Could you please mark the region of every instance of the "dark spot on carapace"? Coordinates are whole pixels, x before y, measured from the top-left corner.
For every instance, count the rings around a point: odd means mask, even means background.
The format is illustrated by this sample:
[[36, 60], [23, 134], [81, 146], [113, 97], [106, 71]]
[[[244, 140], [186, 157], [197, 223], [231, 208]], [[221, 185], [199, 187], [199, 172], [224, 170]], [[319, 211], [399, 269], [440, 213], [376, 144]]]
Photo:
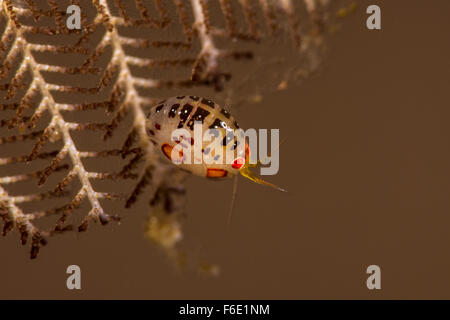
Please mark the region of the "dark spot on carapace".
[[181, 104], [176, 104], [172, 105], [168, 114], [169, 119], [170, 118], [174, 118], [176, 116], [176, 112], [180, 105]]
[[212, 101], [208, 99], [203, 98], [201, 101], [201, 103], [202, 103], [212, 108], [216, 107], [215, 106], [215, 103]]
[[224, 127], [224, 123], [220, 119], [216, 118], [213, 123], [209, 126], [209, 129], [215, 129], [222, 128]]
[[189, 121], [187, 125], [192, 131], [193, 129], [195, 120], [196, 121], [200, 121], [203, 125], [203, 123], [205, 119], [210, 113], [210, 112], [200, 107], [199, 106]]
[[157, 106], [155, 110], [156, 113], [160, 112], [164, 105], [163, 104], [158, 106]]
[[200, 98], [197, 96], [190, 96], [191, 99], [195, 101], [198, 101]]
[[230, 113], [226, 110], [222, 108], [221, 111], [221, 112], [228, 120], [230, 117]]
[[182, 99], [186, 96], [179, 96], [175, 97], [178, 99]]
[[161, 130], [161, 125], [157, 123], [155, 123], [155, 127], [157, 130]]
[[189, 104], [185, 104], [181, 110], [179, 114], [180, 120], [178, 127], [178, 128], [182, 128], [184, 124], [189, 116], [193, 109], [193, 106]]
[[155, 132], [153, 130], [149, 129], [147, 130], [149, 134], [154, 135], [155, 135]]

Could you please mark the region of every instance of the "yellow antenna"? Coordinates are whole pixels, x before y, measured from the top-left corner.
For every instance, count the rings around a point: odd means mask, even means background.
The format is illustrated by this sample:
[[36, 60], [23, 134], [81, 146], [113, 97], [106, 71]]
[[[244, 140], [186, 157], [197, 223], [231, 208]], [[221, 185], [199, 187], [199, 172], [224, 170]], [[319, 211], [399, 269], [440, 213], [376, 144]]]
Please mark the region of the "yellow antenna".
[[[287, 192], [288, 191], [284, 189], [266, 181], [265, 181], [250, 171], [250, 168], [255, 168], [261, 165], [262, 164], [260, 160], [255, 164], [246, 164], [240, 171], [241, 175], [247, 178], [256, 183], [268, 186], [283, 192]], [[278, 148], [288, 139], [286, 138], [279, 144]]]
[[287, 192], [288, 191], [284, 189], [266, 181], [257, 176], [253, 173], [250, 171], [249, 167], [246, 166], [240, 170], [241, 175], [247, 178], [256, 183], [268, 186], [283, 192]]

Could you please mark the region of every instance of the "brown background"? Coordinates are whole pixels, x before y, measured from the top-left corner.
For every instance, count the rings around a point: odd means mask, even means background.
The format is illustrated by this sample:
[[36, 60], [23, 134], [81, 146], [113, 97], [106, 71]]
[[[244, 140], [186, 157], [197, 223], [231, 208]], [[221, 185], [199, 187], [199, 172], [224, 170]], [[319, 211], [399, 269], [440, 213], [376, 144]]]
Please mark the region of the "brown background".
[[[232, 226], [225, 224], [232, 183], [216, 183], [193, 177], [188, 180], [189, 196], [184, 223], [185, 246], [188, 255], [221, 265], [220, 277], [204, 277], [192, 271], [178, 272], [162, 253], [150, 244], [143, 235], [147, 207], [142, 205], [127, 213], [120, 226], [94, 227], [87, 234], [62, 236], [45, 248], [37, 260], [31, 261], [18, 244], [17, 234], [12, 234], [0, 241], [0, 298], [142, 298], [146, 299], [191, 298], [450, 298], [450, 145], [449, 106], [450, 44], [448, 40], [450, 4], [447, 0], [361, 1], [356, 13], [346, 19], [340, 32], [331, 38], [325, 65], [317, 74], [300, 85], [270, 95], [259, 105], [239, 109], [237, 116], [247, 127], [280, 128], [282, 138], [289, 137], [281, 149], [281, 168], [278, 175], [268, 179], [289, 190], [288, 195], [241, 180]], [[368, 31], [365, 26], [365, 7], [376, 3], [382, 7], [382, 31]], [[369, 291], [366, 287], [366, 267], [373, 263], [382, 268], [382, 291]], [[82, 268], [82, 291], [66, 290], [66, 266], [76, 264]]]

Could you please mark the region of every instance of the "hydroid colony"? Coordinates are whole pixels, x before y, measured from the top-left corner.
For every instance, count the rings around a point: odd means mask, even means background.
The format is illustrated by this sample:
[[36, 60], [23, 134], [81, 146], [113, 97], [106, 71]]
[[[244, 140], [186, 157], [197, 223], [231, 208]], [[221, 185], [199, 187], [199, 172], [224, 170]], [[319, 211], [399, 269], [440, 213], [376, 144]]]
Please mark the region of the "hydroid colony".
[[[128, 212], [117, 208], [130, 208], [138, 201], [148, 201], [151, 217], [147, 234], [164, 248], [172, 251], [181, 237], [181, 226], [178, 218], [183, 209], [185, 173], [161, 161], [145, 130], [145, 114], [153, 104], [168, 97], [186, 93], [233, 100], [250, 98], [239, 92], [239, 78], [269, 52], [274, 40], [282, 36], [284, 45], [294, 51], [294, 59], [285, 63], [282, 75], [289, 75], [288, 66], [297, 65], [296, 75], [308, 73], [317, 67], [323, 42], [322, 36], [336, 15], [336, 7], [331, 8], [327, 0], [175, 0], [135, 1], [113, 0], [72, 1], [2, 0], [0, 6], [0, 215], [3, 222], [3, 235], [14, 230], [19, 232], [22, 244], [30, 243], [32, 259], [37, 257], [40, 248], [51, 235], [69, 231], [86, 231], [92, 222], [106, 223], [119, 221], [119, 215]], [[69, 30], [66, 25], [68, 5], [78, 5], [81, 9], [81, 29]], [[120, 206], [109, 206], [108, 200], [120, 201]], [[103, 166], [106, 160], [113, 168]], [[237, 71], [230, 66], [238, 65]]]

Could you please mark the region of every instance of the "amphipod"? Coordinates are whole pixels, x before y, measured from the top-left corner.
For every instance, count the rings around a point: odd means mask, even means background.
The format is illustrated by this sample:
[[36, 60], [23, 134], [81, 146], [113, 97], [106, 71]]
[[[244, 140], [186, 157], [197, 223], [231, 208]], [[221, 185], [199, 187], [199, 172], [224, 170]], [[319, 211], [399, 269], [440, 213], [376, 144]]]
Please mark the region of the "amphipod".
[[[238, 123], [229, 112], [209, 99], [195, 96], [178, 96], [162, 101], [150, 109], [146, 122], [146, 130], [150, 140], [167, 160], [178, 165], [182, 169], [196, 175], [212, 179], [221, 179], [232, 178], [239, 173], [254, 182], [275, 188], [281, 191], [286, 191], [263, 180], [250, 171], [250, 168], [258, 166], [250, 163], [250, 150], [248, 144], [244, 141], [245, 146], [239, 149], [239, 139], [230, 133], [239, 129]], [[223, 137], [221, 141], [222, 152], [216, 154], [215, 149], [210, 147], [211, 142], [201, 139], [200, 144], [203, 161], [196, 164], [194, 150], [195, 145], [194, 136], [194, 126], [196, 122], [201, 124], [203, 134], [209, 129], [215, 129], [221, 132]], [[178, 129], [184, 129], [190, 135], [174, 138], [173, 133]], [[223, 161], [227, 151], [233, 151], [233, 161]], [[187, 149], [191, 152], [190, 163], [184, 163]], [[233, 199], [236, 192], [236, 182], [233, 194]]]

